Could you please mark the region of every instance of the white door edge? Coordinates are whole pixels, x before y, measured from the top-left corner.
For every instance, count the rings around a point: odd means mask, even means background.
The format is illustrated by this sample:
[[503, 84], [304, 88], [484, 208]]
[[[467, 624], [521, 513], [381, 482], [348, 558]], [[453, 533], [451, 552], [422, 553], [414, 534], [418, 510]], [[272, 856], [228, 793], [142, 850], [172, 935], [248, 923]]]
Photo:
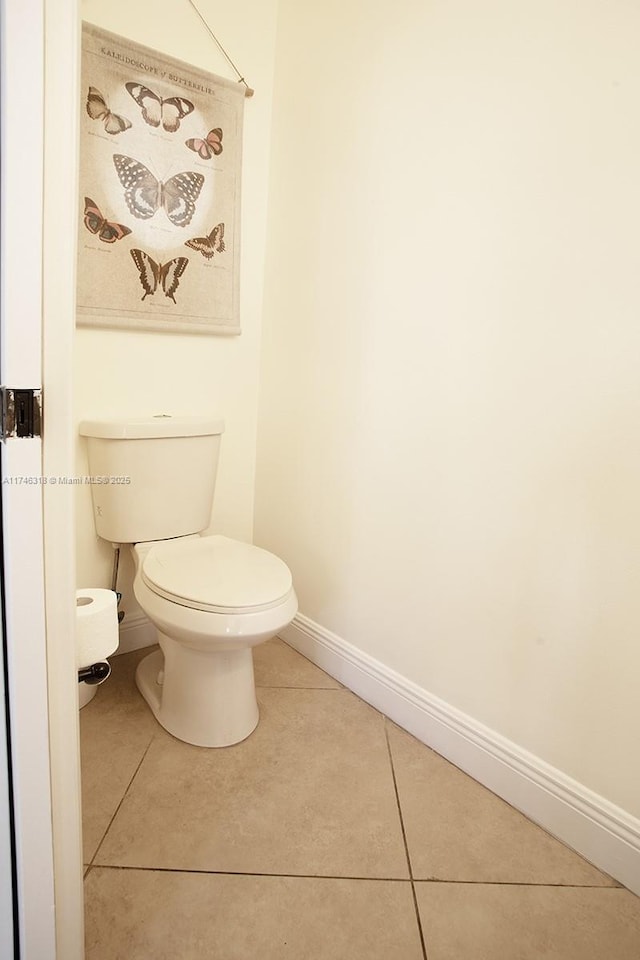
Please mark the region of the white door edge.
[[[75, 334], [75, 283], [78, 200], [78, 161], [80, 26], [78, 0], [45, 0], [44, 195], [43, 304], [43, 395], [44, 399], [43, 476], [65, 478], [75, 475], [75, 422], [73, 402], [73, 346]], [[80, 783], [78, 691], [75, 649], [75, 485], [48, 484], [43, 487], [45, 559], [45, 608], [47, 639], [50, 748], [57, 960], [84, 960], [84, 919]]]
[[56, 494], [42, 480], [52, 474], [69, 475], [74, 471], [71, 382], [75, 283], [77, 74], [79, 18], [77, 0], [0, 0], [2, 43], [2, 325], [1, 382], [8, 387], [39, 388], [43, 363], [44, 439], [10, 440], [2, 445], [5, 552], [8, 692], [10, 709], [19, 942], [21, 960], [83, 960], [83, 944], [77, 690], [74, 635], [75, 617], [74, 520], [71, 487]]
[[[41, 440], [37, 438], [8, 440], [2, 447], [3, 539], [5, 579], [6, 647], [16, 870], [17, 931], [21, 959], [55, 958], [55, 935], [46, 652], [44, 617], [44, 582], [41, 475]], [[41, 382], [42, 289], [41, 285], [43, 133], [43, 8], [40, 0], [2, 1], [2, 85], [1, 120], [2, 128], [1, 279], [0, 370], [3, 386], [39, 389]]]

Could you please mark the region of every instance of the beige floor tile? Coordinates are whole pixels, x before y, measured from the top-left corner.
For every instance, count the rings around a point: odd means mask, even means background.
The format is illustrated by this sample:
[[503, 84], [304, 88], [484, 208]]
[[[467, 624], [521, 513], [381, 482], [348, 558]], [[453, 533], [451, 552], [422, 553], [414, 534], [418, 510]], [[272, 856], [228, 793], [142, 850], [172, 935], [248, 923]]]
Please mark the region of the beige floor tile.
[[613, 881], [495, 795], [402, 730], [388, 722], [388, 730], [407, 842], [413, 873], [416, 878], [466, 881], [593, 885], [617, 885]]
[[259, 960], [307, 960], [421, 960], [422, 954], [410, 885], [406, 882], [269, 877], [222, 876], [93, 868], [86, 881], [86, 960]]
[[253, 648], [254, 671], [256, 686], [277, 687], [327, 688], [341, 689], [341, 685], [280, 639], [276, 638]]
[[147, 649], [111, 658], [112, 675], [100, 686], [94, 699], [80, 711], [81, 768], [84, 860], [90, 862], [157, 728], [157, 724], [135, 687], [134, 678], [135, 668], [140, 659], [149, 652]]
[[258, 873], [362, 877], [404, 878], [408, 873], [382, 716], [345, 690], [260, 689], [258, 693], [261, 717], [257, 730], [244, 742], [221, 750], [192, 747], [161, 732], [156, 736], [95, 860], [102, 864]]
[[525, 886], [441, 883], [417, 883], [416, 892], [429, 960], [569, 960], [637, 960], [640, 955], [640, 900], [625, 889]]

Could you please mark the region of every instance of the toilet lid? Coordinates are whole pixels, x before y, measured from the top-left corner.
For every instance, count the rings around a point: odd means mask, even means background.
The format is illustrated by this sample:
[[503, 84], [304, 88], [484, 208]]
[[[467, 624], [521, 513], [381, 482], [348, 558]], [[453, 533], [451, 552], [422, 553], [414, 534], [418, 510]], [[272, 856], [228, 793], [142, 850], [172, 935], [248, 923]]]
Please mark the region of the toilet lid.
[[257, 547], [218, 535], [199, 538], [167, 541], [154, 545], [144, 559], [141, 577], [152, 591], [178, 604], [212, 612], [229, 613], [257, 612], [273, 606], [288, 596], [292, 587], [291, 573], [285, 563], [269, 552]]

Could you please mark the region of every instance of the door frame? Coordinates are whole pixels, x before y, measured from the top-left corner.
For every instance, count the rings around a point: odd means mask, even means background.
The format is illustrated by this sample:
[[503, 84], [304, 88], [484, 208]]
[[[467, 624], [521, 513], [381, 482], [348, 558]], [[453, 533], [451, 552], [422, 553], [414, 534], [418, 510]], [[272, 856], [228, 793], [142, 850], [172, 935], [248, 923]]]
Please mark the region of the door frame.
[[[43, 395], [44, 399], [43, 476], [72, 477], [76, 472], [76, 420], [73, 396], [78, 196], [78, 157], [80, 49], [80, 17], [78, 0], [40, 0], [45, 11], [44, 28], [43, 312]], [[54, 883], [56, 906], [56, 960], [84, 960], [84, 913], [78, 693], [75, 639], [75, 594], [76, 590], [75, 545], [75, 497], [76, 485], [43, 486], [45, 601]]]
[[6, 476], [39, 477], [40, 483], [7, 485], [3, 490], [3, 515], [10, 562], [6, 587], [7, 643], [19, 938], [21, 960], [80, 960], [84, 957], [79, 739], [75, 645], [75, 562], [73, 485], [43, 483], [44, 479], [72, 476], [75, 472], [73, 397], [73, 334], [75, 323], [75, 292], [79, 27], [78, 0], [0, 0], [2, 21], [2, 229], [3, 233], [2, 294], [3, 321], [2, 382], [9, 387], [42, 388], [44, 405], [43, 439], [9, 440], [3, 446], [2, 458]]
[[[47, 662], [44, 614], [44, 579], [42, 489], [39, 481], [42, 471], [42, 442], [39, 436], [3, 440], [1, 453], [3, 554], [4, 632], [12, 823], [14, 922], [14, 956], [29, 960], [38, 956], [49, 958], [55, 956], [55, 911], [48, 724]], [[0, 228], [1, 232], [1, 306], [0, 379], [4, 387], [41, 390], [42, 272], [43, 71], [43, 7], [37, 0], [27, 0], [24, 4], [1, 0], [1, 120], [2, 144]]]

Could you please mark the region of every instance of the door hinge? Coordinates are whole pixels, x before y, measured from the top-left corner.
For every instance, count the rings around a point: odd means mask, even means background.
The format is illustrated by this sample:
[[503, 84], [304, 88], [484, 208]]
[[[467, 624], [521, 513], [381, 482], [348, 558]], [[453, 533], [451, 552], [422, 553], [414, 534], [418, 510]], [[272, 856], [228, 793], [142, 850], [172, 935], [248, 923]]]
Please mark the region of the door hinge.
[[40, 437], [42, 424], [42, 389], [29, 389], [0, 387], [1, 408], [0, 413], [0, 439]]

